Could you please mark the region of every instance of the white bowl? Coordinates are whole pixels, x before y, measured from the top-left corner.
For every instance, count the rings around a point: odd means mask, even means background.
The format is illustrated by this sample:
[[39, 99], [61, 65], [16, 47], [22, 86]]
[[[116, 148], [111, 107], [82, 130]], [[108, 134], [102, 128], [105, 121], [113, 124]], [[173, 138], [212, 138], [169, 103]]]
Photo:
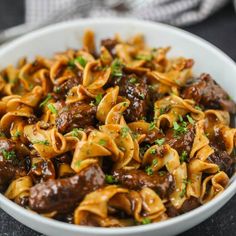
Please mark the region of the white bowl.
[[[128, 37], [137, 33], [144, 33], [147, 44], [154, 46], [173, 46], [170, 55], [189, 57], [195, 59], [194, 73], [197, 74], [204, 72], [210, 73], [213, 77], [231, 96], [236, 101], [236, 95], [235, 91], [236, 85], [236, 65], [231, 59], [218, 49], [204, 40], [187, 32], [167, 25], [136, 20], [108, 19], [87, 19], [70, 22], [57, 24], [31, 33], [16, 40], [0, 48], [0, 63], [1, 67], [14, 63], [21, 57], [26, 56], [32, 59], [35, 55], [50, 56], [55, 52], [64, 50], [70, 47], [78, 49], [81, 45], [81, 40], [84, 30], [90, 28], [95, 32], [97, 44], [102, 39], [113, 36], [117, 31], [123, 37]], [[3, 210], [22, 223], [31, 228], [47, 235], [56, 236], [99, 236], [109, 235], [116, 236], [120, 235], [131, 236], [141, 236], [145, 234], [146, 236], [157, 235], [172, 235], [180, 233], [200, 223], [220, 209], [236, 192], [236, 181], [235, 176], [231, 180], [229, 185], [223, 193], [208, 203], [198, 208], [180, 216], [173, 218], [163, 222], [140, 226], [136, 226], [123, 228], [100, 228], [72, 225], [45, 218], [31, 212], [17, 205], [0, 194], [0, 205]]]

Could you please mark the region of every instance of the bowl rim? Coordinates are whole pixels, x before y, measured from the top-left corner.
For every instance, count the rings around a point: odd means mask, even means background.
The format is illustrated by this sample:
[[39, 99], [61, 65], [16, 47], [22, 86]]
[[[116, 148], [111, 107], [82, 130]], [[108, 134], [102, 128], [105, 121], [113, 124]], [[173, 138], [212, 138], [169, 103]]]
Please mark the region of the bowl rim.
[[[162, 229], [171, 225], [179, 224], [182, 222], [203, 214], [209, 209], [214, 208], [225, 199], [229, 200], [236, 192], [236, 176], [235, 173], [231, 180], [229, 186], [220, 195], [203, 205], [182, 215], [163, 221], [146, 225], [133, 226], [118, 228], [102, 228], [69, 224], [45, 217], [25, 209], [8, 199], [2, 194], [0, 194], [0, 206], [4, 206], [12, 211], [15, 211], [22, 216], [28, 218], [30, 217], [33, 221], [49, 226], [77, 233], [91, 233], [95, 235], [108, 235], [117, 234], [118, 230], [120, 235], [123, 235], [135, 233], [142, 233], [154, 230]], [[64, 22], [51, 25], [29, 33], [14, 40], [9, 43], [6, 43], [0, 46], [0, 57], [2, 56], [13, 48], [18, 46], [22, 43], [30, 41], [36, 38], [58, 30], [62, 30], [68, 28], [76, 26], [84, 26], [87, 24], [101, 25], [112, 24], [120, 25], [125, 24], [134, 24], [143, 27], [143, 26], [151, 28], [160, 28], [164, 31], [172, 31], [174, 34], [189, 40], [205, 48], [223, 60], [236, 72], [236, 63], [228, 56], [218, 48], [202, 38], [184, 30], [168, 25], [162, 23], [152, 22], [144, 20], [131, 19], [127, 18], [123, 19], [117, 18], [93, 18], [91, 19], [81, 19]]]

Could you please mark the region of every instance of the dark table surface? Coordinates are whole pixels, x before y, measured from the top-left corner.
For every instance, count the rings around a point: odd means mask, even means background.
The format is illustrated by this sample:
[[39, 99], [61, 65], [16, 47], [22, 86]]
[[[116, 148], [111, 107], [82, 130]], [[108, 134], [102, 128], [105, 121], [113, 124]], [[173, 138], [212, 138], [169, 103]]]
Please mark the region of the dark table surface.
[[[214, 44], [221, 49], [233, 59], [236, 61], [236, 15], [233, 8], [233, 5], [229, 4], [226, 7], [203, 22], [193, 26], [185, 27], [184, 29], [198, 35]], [[236, 235], [236, 196], [234, 196], [225, 206], [210, 218], [199, 225], [185, 232], [181, 236], [191, 235], [217, 236], [225, 235], [230, 236]], [[22, 23], [24, 20], [24, 4], [23, 0], [0, 0], [0, 30], [6, 28]], [[0, 208], [0, 236], [40, 236], [40, 234], [28, 228], [16, 221], [10, 216], [5, 213]]]

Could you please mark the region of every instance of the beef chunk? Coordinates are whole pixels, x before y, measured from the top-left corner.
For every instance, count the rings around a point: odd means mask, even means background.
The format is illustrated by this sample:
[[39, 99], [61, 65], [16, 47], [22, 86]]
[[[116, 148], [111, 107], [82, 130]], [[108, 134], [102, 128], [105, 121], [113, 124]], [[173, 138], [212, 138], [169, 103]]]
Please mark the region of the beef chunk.
[[194, 79], [190, 81], [189, 82], [184, 89], [182, 95], [183, 98], [190, 99], [194, 99], [197, 103], [202, 105], [206, 108], [211, 109], [222, 109], [234, 114], [236, 112], [236, 108], [235, 103], [231, 100], [229, 98], [228, 94], [207, 74], [202, 74], [199, 79]]
[[15, 178], [17, 170], [17, 168], [10, 163], [5, 161], [0, 161], [0, 191], [4, 191], [8, 184]]
[[113, 172], [114, 179], [115, 178], [118, 182], [118, 183], [130, 189], [139, 189], [143, 187], [148, 187], [154, 190], [155, 191], [162, 197], [168, 196], [174, 189], [175, 184], [173, 176], [170, 174], [165, 174], [161, 177], [160, 175], [155, 173], [151, 176], [147, 175], [144, 171], [140, 170], [125, 170], [121, 169]]
[[67, 80], [65, 80], [67, 81], [61, 84], [62, 85], [56, 86], [54, 87], [54, 91], [60, 95], [66, 95], [71, 88], [78, 85], [82, 83], [82, 75], [80, 71], [78, 71], [78, 77], [73, 77]]
[[166, 133], [166, 135], [165, 139], [167, 144], [168, 144], [179, 153], [180, 156], [184, 150], [188, 154], [189, 154], [191, 150], [195, 135], [194, 131], [194, 127], [191, 124], [187, 126], [188, 130], [186, 133], [181, 134], [177, 136], [174, 135], [174, 131], [173, 129], [169, 129]]
[[131, 104], [130, 105], [124, 113], [124, 114], [126, 121], [131, 122], [135, 121], [140, 120], [147, 116], [149, 103], [149, 91], [147, 83], [147, 79], [145, 76], [139, 77], [133, 74], [129, 75], [125, 75], [120, 78], [115, 78], [112, 82], [112, 86], [118, 85], [120, 89], [119, 93], [120, 95], [125, 97], [130, 100]]
[[114, 49], [117, 43], [118, 43], [116, 39], [111, 39], [107, 38], [109, 39], [105, 39], [101, 41], [101, 46], [103, 46], [109, 51], [112, 56], [116, 55], [115, 54]]
[[29, 201], [29, 205], [31, 209], [37, 211], [35, 212], [44, 213], [53, 211], [57, 211], [59, 213], [68, 212], [87, 194], [97, 189], [103, 185], [105, 177], [104, 174], [98, 165], [91, 165], [83, 170], [78, 174], [72, 177], [67, 178], [63, 179], [51, 180], [38, 184], [32, 187], [30, 191]]
[[220, 170], [225, 172], [226, 173], [231, 177], [233, 174], [234, 170], [234, 166], [233, 159], [226, 151], [217, 149], [218, 148], [214, 148], [214, 153], [212, 154], [208, 157], [208, 161], [217, 165], [218, 165]]
[[50, 179], [55, 179], [55, 171], [54, 166], [51, 160], [48, 160], [42, 159], [33, 165], [35, 166], [30, 170], [29, 174], [33, 180], [34, 183], [38, 183], [46, 181]]
[[181, 214], [183, 214], [192, 210], [200, 206], [201, 205], [198, 199], [194, 197], [190, 197], [189, 199], [185, 200], [185, 202], [183, 204], [180, 209], [176, 209], [171, 203], [167, 204], [166, 209], [167, 207], [167, 211], [166, 212], [169, 217], [173, 217], [177, 216]]
[[25, 156], [24, 150], [20, 143], [17, 143], [11, 140], [4, 138], [0, 138], [0, 188], [1, 190], [5, 189], [10, 182], [17, 176], [25, 175], [25, 165], [24, 160], [26, 160], [26, 157], [23, 161], [18, 159], [19, 156], [21, 158]]
[[67, 105], [60, 110], [56, 118], [56, 125], [59, 131], [63, 133], [71, 131], [74, 128], [83, 128], [87, 126], [94, 125], [95, 123], [96, 107], [88, 103], [82, 102], [78, 102], [71, 104]]

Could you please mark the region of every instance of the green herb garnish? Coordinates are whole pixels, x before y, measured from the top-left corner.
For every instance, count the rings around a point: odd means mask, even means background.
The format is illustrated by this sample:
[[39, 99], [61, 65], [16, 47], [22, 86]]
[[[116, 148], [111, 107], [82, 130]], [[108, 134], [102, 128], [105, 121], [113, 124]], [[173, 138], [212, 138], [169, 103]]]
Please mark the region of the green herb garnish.
[[42, 107], [46, 105], [52, 97], [51, 94], [48, 94], [44, 101], [40, 103], [39, 107]]
[[180, 196], [182, 199], [185, 195], [187, 190], [187, 184], [190, 183], [191, 183], [191, 181], [187, 179], [183, 179], [183, 182], [184, 186], [181, 192], [180, 191]]
[[82, 160], [79, 160], [75, 162], [75, 166], [78, 167], [80, 167], [81, 161]]
[[34, 144], [38, 144], [47, 145], [48, 146], [49, 145], [49, 141], [47, 140], [40, 140], [32, 142]]
[[141, 224], [146, 225], [146, 224], [150, 224], [151, 223], [151, 219], [147, 218], [143, 218]]
[[153, 175], [153, 170], [151, 166], [146, 166], [145, 171], [148, 175]]
[[61, 92], [61, 88], [59, 87], [54, 87], [53, 91], [56, 93], [60, 93]]
[[3, 157], [7, 160], [12, 160], [16, 158], [16, 154], [15, 151], [11, 150], [13, 151], [8, 151], [4, 149], [1, 150], [2, 152]]
[[159, 145], [160, 146], [164, 144], [165, 140], [165, 138], [160, 138], [162, 139], [157, 139], [155, 140], [155, 144]]
[[180, 159], [181, 164], [182, 163], [186, 161], [187, 160], [187, 156], [188, 156], [187, 152], [184, 150], [181, 154]]
[[200, 106], [196, 105], [195, 108], [197, 110], [202, 111], [202, 108]]
[[119, 59], [115, 59], [112, 64], [111, 67], [111, 75], [114, 76], [121, 77], [123, 75], [122, 71], [123, 67], [123, 65]]
[[129, 82], [133, 84], [135, 84], [137, 81], [138, 80], [134, 77], [133, 77], [129, 79]]
[[107, 141], [103, 139], [100, 139], [98, 143], [100, 144], [98, 145], [105, 146], [107, 143]]
[[83, 68], [86, 66], [87, 62], [87, 60], [86, 60], [81, 56], [78, 57], [74, 60], [79, 63]]
[[142, 93], [140, 93], [139, 96], [144, 100], [145, 99], [145, 95]]
[[100, 101], [101, 103], [102, 98], [102, 94], [98, 94], [95, 98], [96, 102], [95, 100], [95, 105], [99, 105]]
[[187, 123], [184, 121], [179, 124], [175, 121], [174, 120], [173, 126], [174, 132], [174, 136], [177, 137], [182, 134], [185, 134], [187, 131]]
[[129, 128], [127, 127], [122, 127], [121, 130], [121, 137], [123, 138], [127, 137], [127, 136], [129, 132]]
[[182, 115], [179, 115], [179, 121], [182, 122], [183, 122], [183, 118]]
[[159, 176], [163, 176], [167, 173], [164, 171], [160, 171], [158, 172]]
[[58, 114], [58, 112], [53, 104], [48, 104], [47, 106], [50, 111], [54, 114]]
[[157, 151], [155, 148], [151, 148], [153, 149], [150, 149], [149, 153], [150, 151], [150, 154], [155, 155]]
[[79, 131], [82, 131], [84, 129], [80, 128], [73, 128], [73, 130], [71, 132], [72, 136], [77, 137], [81, 136], [80, 135]]
[[12, 136], [16, 138], [20, 137], [21, 133], [20, 131], [16, 131], [14, 135]]
[[157, 165], [158, 161], [158, 159], [153, 159], [152, 163], [153, 165]]
[[153, 59], [153, 55], [149, 54], [151, 55], [140, 55], [142, 54], [138, 55], [134, 58], [137, 60], [141, 60], [150, 61]]
[[188, 118], [189, 123], [194, 124], [195, 122], [192, 118], [191, 116], [187, 115], [187, 120]]
[[148, 131], [149, 129], [149, 131], [155, 129], [155, 127], [156, 127], [154, 122], [151, 122], [149, 125]]
[[37, 167], [38, 166], [34, 163], [33, 165], [32, 163], [31, 169], [36, 169]]
[[116, 178], [111, 175], [105, 175], [105, 179], [106, 183], [111, 184], [112, 184], [119, 182], [115, 179]]
[[75, 67], [75, 63], [74, 60], [70, 60], [70, 62], [69, 60], [67, 66], [72, 69]]

